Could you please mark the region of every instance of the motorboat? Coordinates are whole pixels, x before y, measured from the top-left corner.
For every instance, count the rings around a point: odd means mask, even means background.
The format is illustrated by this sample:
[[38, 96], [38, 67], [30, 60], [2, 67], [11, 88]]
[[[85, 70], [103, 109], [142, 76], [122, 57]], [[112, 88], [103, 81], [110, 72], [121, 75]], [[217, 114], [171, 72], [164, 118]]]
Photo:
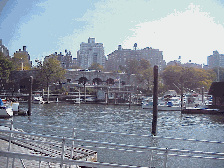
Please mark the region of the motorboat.
[[[158, 111], [180, 111], [181, 109], [181, 102], [179, 97], [173, 97], [168, 100], [170, 101], [159, 100], [157, 106]], [[148, 99], [143, 100], [142, 104], [142, 108], [145, 109], [153, 109], [153, 100], [152, 98], [148, 98]]]
[[44, 104], [43, 97], [41, 96], [34, 96], [33, 101], [31, 101], [35, 104]]
[[0, 106], [0, 118], [12, 117], [13, 116], [13, 112], [12, 107], [8, 106]]
[[147, 98], [143, 99], [142, 103], [140, 104], [142, 104], [142, 108], [145, 109], [152, 109], [153, 107], [153, 98], [151, 97], [145, 97]]
[[180, 111], [181, 109], [181, 101], [179, 97], [173, 97], [169, 99], [169, 101], [161, 103], [161, 102], [159, 103], [157, 108], [158, 108], [159, 111]]
[[12, 117], [13, 115], [13, 110], [11, 105], [7, 103], [8, 104], [4, 104], [1, 98], [0, 99], [0, 116], [1, 118]]

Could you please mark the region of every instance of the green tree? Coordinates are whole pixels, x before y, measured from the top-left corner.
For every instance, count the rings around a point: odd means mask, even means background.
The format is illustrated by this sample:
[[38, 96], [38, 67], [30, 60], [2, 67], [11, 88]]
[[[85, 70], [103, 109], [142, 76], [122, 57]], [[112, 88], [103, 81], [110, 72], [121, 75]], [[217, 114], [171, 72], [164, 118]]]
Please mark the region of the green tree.
[[99, 70], [103, 71], [104, 67], [103, 69], [103, 66], [98, 63], [94, 63], [90, 65], [92, 66], [89, 67], [89, 69], [94, 70]]
[[14, 53], [14, 56], [12, 57], [13, 67], [14, 70], [22, 70], [23, 67], [23, 70], [29, 70], [31, 69], [31, 65], [29, 59], [28, 61], [28, 56], [26, 54], [22, 53]]
[[49, 58], [48, 60], [43, 62], [43, 64], [40, 62], [38, 62], [38, 67], [37, 67], [39, 70], [39, 79], [38, 79], [41, 83], [43, 87], [49, 87], [49, 85], [54, 83], [59, 82], [64, 79], [64, 76], [66, 72], [66, 70], [60, 66], [60, 62], [55, 58]]
[[129, 74], [137, 74], [139, 72], [139, 68], [140, 62], [136, 59], [132, 59], [134, 60], [127, 60], [126, 62], [126, 66], [124, 68], [126, 73]]
[[126, 73], [131, 74], [135, 74], [136, 76], [137, 81], [138, 79], [139, 84], [143, 84], [143, 88], [146, 88], [146, 91], [149, 95], [152, 85], [152, 79], [153, 71], [151, 66], [148, 60], [142, 59], [138, 61], [139, 60], [133, 59], [135, 60], [128, 60], [127, 63], [126, 69]]
[[172, 90], [177, 90], [176, 86], [180, 87], [181, 81], [180, 83], [180, 79], [182, 71], [183, 68], [180, 66], [167, 66], [162, 73], [162, 78], [164, 83], [167, 87], [168, 91], [169, 89]]
[[7, 58], [4, 56], [2, 52], [0, 52], [0, 79], [6, 81], [9, 79], [9, 76], [13, 66], [12, 61], [11, 61]]
[[141, 59], [139, 63], [139, 68], [142, 72], [142, 70], [147, 70], [145, 69], [151, 68], [150, 62], [144, 59]]
[[147, 91], [148, 91], [152, 89], [151, 87], [152, 85], [153, 74], [153, 70], [150, 66], [149, 68], [139, 71], [136, 75], [137, 79], [138, 79], [139, 83], [142, 83], [145, 87], [146, 85]]
[[181, 83], [185, 89], [192, 90], [203, 87], [207, 90], [208, 90], [212, 82], [213, 81], [214, 81], [216, 76], [214, 72], [214, 71], [195, 68], [182, 67], [177, 65], [175, 66], [168, 66], [163, 72], [162, 76], [164, 83], [167, 87], [167, 89], [171, 89], [179, 91], [177, 88], [177, 87], [181, 88]]
[[73, 65], [75, 66], [70, 67], [70, 69], [83, 69], [79, 66], [77, 65]]

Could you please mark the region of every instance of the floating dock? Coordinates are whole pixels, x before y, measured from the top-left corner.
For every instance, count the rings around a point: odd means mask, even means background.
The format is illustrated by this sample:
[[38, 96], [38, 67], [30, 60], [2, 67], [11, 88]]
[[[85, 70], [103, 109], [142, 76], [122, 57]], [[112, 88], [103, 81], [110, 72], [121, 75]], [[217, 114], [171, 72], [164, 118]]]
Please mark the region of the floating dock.
[[[61, 157], [62, 149], [61, 142], [60, 142], [56, 140], [48, 139], [31, 135], [13, 134], [13, 139], [12, 137], [11, 143], [12, 143], [21, 147], [26, 148], [32, 150], [36, 153], [38, 153], [45, 156], [54, 157]], [[69, 146], [65, 145], [64, 150], [64, 157], [68, 159], [77, 160], [96, 162], [97, 160], [97, 152], [92, 150], [87, 149], [80, 147], [73, 147], [73, 149]], [[7, 141], [9, 141], [9, 134], [4, 132], [0, 132], [0, 139]], [[9, 130], [9, 128], [8, 127], [0, 126], [0, 130]], [[71, 150], [73, 150], [73, 155], [71, 158]], [[24, 131], [18, 130], [12, 130], [15, 131], [19, 131], [23, 132]]]
[[224, 114], [224, 110], [216, 109], [202, 108], [198, 108], [191, 107], [184, 109], [180, 112], [183, 114], [217, 114], [215, 115], [220, 114]]

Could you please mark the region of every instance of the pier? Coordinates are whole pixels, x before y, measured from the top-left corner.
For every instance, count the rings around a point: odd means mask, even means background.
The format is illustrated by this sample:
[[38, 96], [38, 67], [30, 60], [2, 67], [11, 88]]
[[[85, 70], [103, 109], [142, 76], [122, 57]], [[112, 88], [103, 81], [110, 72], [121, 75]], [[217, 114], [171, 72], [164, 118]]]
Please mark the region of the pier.
[[199, 108], [189, 107], [190, 108], [186, 108], [182, 110], [181, 111], [182, 114], [209, 114], [222, 115], [224, 114], [224, 110], [216, 109], [203, 108]]

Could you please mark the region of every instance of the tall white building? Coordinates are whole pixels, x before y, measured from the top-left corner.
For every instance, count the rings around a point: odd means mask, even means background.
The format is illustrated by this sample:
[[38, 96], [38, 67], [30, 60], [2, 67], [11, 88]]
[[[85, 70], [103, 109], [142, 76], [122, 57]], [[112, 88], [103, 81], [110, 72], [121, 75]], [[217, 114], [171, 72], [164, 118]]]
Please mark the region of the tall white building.
[[3, 54], [4, 56], [9, 57], [9, 50], [3, 45], [2, 44], [2, 39], [0, 39], [0, 50]]
[[95, 42], [95, 38], [89, 38], [87, 43], [82, 42], [80, 45], [80, 49], [77, 53], [77, 60], [80, 67], [84, 69], [88, 69], [93, 63], [98, 63], [104, 67], [105, 65], [105, 61], [104, 48], [102, 43], [97, 43]]
[[217, 67], [224, 67], [224, 54], [219, 54], [219, 52], [217, 51], [213, 51], [213, 55], [208, 56], [207, 59], [207, 63], [209, 68], [211, 69]]

